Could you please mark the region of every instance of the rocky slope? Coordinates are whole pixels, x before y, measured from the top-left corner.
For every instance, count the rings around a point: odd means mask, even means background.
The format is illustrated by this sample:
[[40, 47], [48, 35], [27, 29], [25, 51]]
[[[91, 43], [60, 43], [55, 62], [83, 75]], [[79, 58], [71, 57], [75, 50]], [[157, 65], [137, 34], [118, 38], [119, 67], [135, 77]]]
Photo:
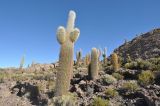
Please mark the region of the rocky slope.
[[121, 57], [125, 57], [128, 53], [132, 59], [140, 58], [145, 59], [147, 59], [155, 57], [160, 56], [160, 27], [159, 29], [155, 29], [151, 31], [141, 35], [128, 42], [127, 41], [122, 45], [116, 49], [114, 51], [118, 53]]

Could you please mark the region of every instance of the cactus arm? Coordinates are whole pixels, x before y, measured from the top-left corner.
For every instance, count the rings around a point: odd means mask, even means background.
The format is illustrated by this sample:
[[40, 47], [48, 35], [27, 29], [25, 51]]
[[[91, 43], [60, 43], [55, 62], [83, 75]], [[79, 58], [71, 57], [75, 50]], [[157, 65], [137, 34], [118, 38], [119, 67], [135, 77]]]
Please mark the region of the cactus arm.
[[70, 34], [70, 39], [73, 43], [74, 42], [78, 39], [80, 32], [78, 28], [75, 28]]
[[59, 28], [58, 26], [57, 33], [57, 39], [60, 44], [63, 44], [65, 42], [66, 38], [65, 34], [66, 36], [66, 33], [65, 28], [61, 26]]
[[76, 13], [75, 12], [71, 10], [69, 13], [67, 25], [67, 32], [72, 32], [74, 28], [75, 19], [76, 17]]

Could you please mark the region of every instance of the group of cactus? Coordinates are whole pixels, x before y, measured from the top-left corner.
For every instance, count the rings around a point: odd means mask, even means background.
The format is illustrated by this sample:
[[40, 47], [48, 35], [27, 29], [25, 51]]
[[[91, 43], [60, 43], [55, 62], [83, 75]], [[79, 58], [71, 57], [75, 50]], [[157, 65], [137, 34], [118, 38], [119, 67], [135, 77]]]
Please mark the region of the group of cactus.
[[[67, 26], [65, 29], [63, 26], [58, 27], [57, 32], [57, 39], [59, 43], [61, 46], [59, 58], [59, 65], [57, 75], [55, 91], [55, 96], [59, 96], [66, 95], [68, 92], [70, 85], [70, 80], [72, 79], [73, 75], [73, 60], [74, 48], [74, 44], [78, 38], [80, 33], [79, 29], [78, 28], [74, 28], [74, 24], [76, 16], [75, 12], [74, 11], [70, 11], [69, 14]], [[104, 49], [103, 54], [99, 49], [93, 48], [92, 47], [91, 56], [89, 55], [91, 54], [86, 55], [85, 60], [86, 63], [85, 64], [89, 67], [88, 74], [90, 80], [95, 80], [98, 78], [100, 58], [101, 54], [102, 54], [104, 63], [105, 65], [107, 61], [106, 56], [106, 49]], [[118, 63], [118, 56], [114, 53], [112, 56], [112, 62], [114, 71], [118, 71], [119, 66]], [[76, 56], [77, 60], [76, 64], [78, 67], [82, 56], [81, 50], [77, 52]]]

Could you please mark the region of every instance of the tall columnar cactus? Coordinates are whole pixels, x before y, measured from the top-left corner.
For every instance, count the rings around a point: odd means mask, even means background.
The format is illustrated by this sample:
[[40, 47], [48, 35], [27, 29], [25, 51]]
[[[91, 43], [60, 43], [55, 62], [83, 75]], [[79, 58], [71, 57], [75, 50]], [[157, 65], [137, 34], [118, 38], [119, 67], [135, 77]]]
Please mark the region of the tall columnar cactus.
[[102, 54], [102, 53], [101, 49], [97, 49], [98, 53], [98, 59], [100, 63], [100, 58]]
[[106, 57], [107, 48], [104, 48], [103, 53], [102, 51], [103, 63], [105, 66], [107, 63], [107, 55]]
[[85, 58], [85, 64], [87, 67], [90, 63], [91, 59], [89, 58], [91, 58], [90, 53], [86, 55]]
[[89, 78], [92, 80], [96, 80], [98, 77], [99, 64], [98, 63], [99, 59], [98, 61], [99, 56], [99, 52], [96, 48], [92, 48], [91, 56], [91, 60], [90, 67], [88, 71]]
[[72, 78], [73, 70], [73, 56], [74, 48], [74, 44], [78, 38], [80, 33], [79, 29], [75, 28], [74, 29], [74, 24], [76, 16], [75, 12], [74, 11], [70, 11], [69, 14], [67, 26], [66, 30], [64, 27], [60, 26], [57, 31], [57, 39], [61, 46], [61, 48], [59, 58], [59, 68], [57, 74], [56, 86], [55, 90], [55, 94], [56, 96], [60, 96], [64, 95], [68, 92], [70, 84], [70, 79]]
[[115, 72], [119, 70], [119, 68], [118, 57], [116, 53], [113, 53], [111, 57], [111, 61], [113, 66], [113, 69]]
[[76, 60], [77, 58], [76, 66], [79, 66], [80, 65], [80, 61], [82, 56], [82, 50], [80, 48], [80, 50], [76, 52]]
[[25, 57], [24, 55], [21, 59], [20, 64], [20, 68], [19, 66], [20, 71], [22, 71], [25, 61]]

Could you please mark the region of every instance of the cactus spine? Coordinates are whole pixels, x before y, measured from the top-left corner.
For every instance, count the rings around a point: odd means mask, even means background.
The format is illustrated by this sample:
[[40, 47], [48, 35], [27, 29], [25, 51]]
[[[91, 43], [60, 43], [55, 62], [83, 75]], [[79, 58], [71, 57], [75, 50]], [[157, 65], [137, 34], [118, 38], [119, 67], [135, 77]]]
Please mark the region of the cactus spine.
[[55, 90], [55, 94], [56, 96], [60, 96], [64, 95], [68, 92], [70, 84], [70, 79], [72, 78], [73, 70], [73, 56], [74, 48], [74, 44], [78, 38], [80, 33], [79, 29], [75, 28], [74, 29], [74, 24], [76, 16], [75, 12], [74, 11], [70, 11], [69, 14], [67, 26], [66, 30], [64, 27], [60, 26], [57, 31], [57, 39], [61, 46], [61, 48], [59, 58], [59, 68], [57, 74], [56, 86]]
[[119, 68], [118, 57], [116, 53], [113, 53], [111, 57], [111, 61], [113, 66], [113, 69], [115, 72], [119, 70]]
[[99, 52], [96, 48], [92, 48], [91, 57], [91, 61], [89, 71], [88, 69], [89, 73], [88, 74], [90, 79], [92, 80], [96, 80], [98, 77], [98, 73], [99, 67], [98, 69], [99, 65], [98, 63], [99, 59]]

